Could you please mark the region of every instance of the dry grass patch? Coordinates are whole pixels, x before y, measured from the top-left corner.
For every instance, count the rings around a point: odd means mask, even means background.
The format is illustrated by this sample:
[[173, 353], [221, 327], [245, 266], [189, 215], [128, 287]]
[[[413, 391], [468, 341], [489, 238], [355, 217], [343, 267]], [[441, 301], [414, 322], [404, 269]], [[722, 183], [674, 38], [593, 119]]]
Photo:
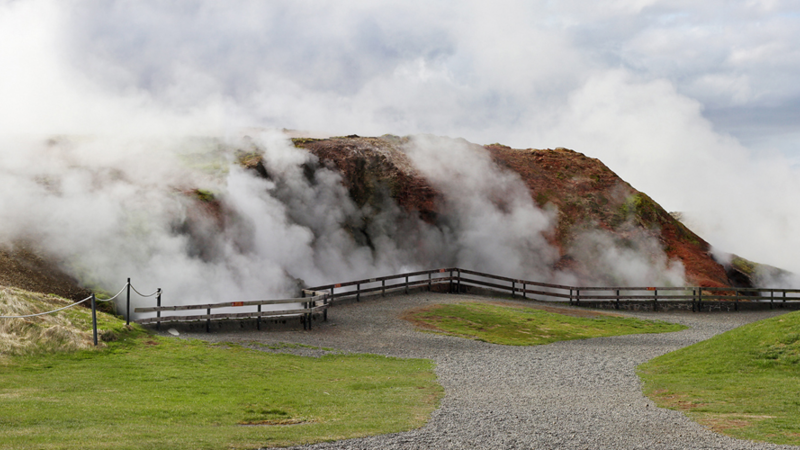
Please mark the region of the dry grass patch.
[[[90, 316], [85, 307], [79, 305], [72, 308], [52, 314], [26, 318], [8, 318], [0, 319], [0, 361], [7, 361], [7, 357], [30, 355], [45, 352], [58, 352], [84, 350], [94, 347]], [[0, 286], [0, 316], [21, 316], [40, 313], [64, 307], [74, 302], [52, 295], [40, 294], [9, 287]], [[112, 340], [116, 332], [109, 326], [114, 320], [112, 316], [98, 311], [99, 339]]]

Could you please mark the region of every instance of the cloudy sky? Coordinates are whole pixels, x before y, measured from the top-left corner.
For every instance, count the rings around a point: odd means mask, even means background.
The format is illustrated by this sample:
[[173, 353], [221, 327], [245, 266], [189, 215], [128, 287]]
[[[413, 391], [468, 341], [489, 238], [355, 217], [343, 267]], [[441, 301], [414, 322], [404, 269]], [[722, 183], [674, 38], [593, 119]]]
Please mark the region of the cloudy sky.
[[0, 0], [0, 134], [229, 134], [247, 127], [288, 128], [322, 133], [371, 135], [428, 133], [463, 138], [482, 144], [498, 142], [520, 148], [568, 147], [597, 158], [670, 211], [683, 211], [692, 227], [720, 249], [800, 272], [800, 232], [800, 209], [800, 4], [786, 0], [614, 0], [403, 2], [346, 1], [84, 1]]

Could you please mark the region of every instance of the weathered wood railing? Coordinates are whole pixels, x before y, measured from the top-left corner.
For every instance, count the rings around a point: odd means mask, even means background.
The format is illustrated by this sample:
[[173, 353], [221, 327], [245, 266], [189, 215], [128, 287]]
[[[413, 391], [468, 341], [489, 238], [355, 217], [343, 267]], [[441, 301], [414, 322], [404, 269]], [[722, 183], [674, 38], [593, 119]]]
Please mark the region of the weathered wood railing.
[[[210, 332], [210, 324], [212, 320], [227, 319], [231, 320], [250, 319], [257, 318], [257, 326], [260, 330], [262, 317], [274, 319], [292, 317], [300, 318], [305, 329], [311, 329], [314, 315], [322, 315], [325, 321], [327, 317], [327, 309], [330, 303], [331, 296], [326, 292], [318, 292], [311, 290], [303, 290], [304, 295], [310, 295], [302, 298], [259, 300], [226, 302], [206, 304], [162, 306], [159, 299], [156, 307], [134, 308], [135, 313], [156, 313], [156, 317], [141, 318], [134, 321], [140, 324], [149, 324], [156, 323], [157, 327], [162, 323], [177, 322], [206, 321], [206, 330]], [[184, 315], [179, 314], [167, 316], [162, 316], [162, 312], [173, 311], [192, 311], [195, 310], [206, 310], [206, 314]], [[211, 313], [213, 309], [228, 308], [239, 308], [242, 307], [250, 307], [248, 311], [240, 312]], [[297, 303], [300, 307], [272, 310], [263, 310], [264, 305], [288, 305]]]
[[[318, 286], [302, 290], [303, 298], [214, 303], [210, 304], [161, 306], [161, 295], [157, 295], [157, 307], [135, 308], [136, 313], [156, 313], [155, 317], [142, 318], [134, 321], [141, 324], [196, 321], [205, 321], [208, 331], [212, 320], [231, 319], [257, 319], [260, 330], [262, 318], [300, 317], [305, 329], [310, 329], [314, 316], [320, 315], [327, 321], [327, 308], [335, 302], [345, 299], [360, 301], [363, 295], [382, 295], [402, 291], [407, 294], [412, 289], [432, 290], [434, 286], [446, 285], [446, 292], [457, 293], [464, 292], [473, 287], [539, 301], [568, 303], [572, 305], [594, 305], [601, 304], [618, 309], [625, 305], [636, 302], [651, 304], [653, 310], [658, 310], [664, 305], [677, 302], [691, 305], [691, 311], [708, 310], [710, 305], [723, 303], [738, 311], [740, 302], [757, 303], [769, 303], [770, 308], [792, 304], [800, 304], [800, 289], [756, 288], [648, 287], [614, 286], [569, 286], [508, 277], [459, 268], [442, 268], [411, 272]], [[162, 312], [206, 310], [206, 314], [162, 316]], [[212, 309], [250, 307], [249, 311], [233, 313], [229, 312], [212, 314]], [[298, 303], [300, 307], [263, 311], [263, 305], [285, 305]]]
[[[449, 284], [448, 290], [453, 292], [454, 272], [459, 269], [447, 268], [412, 272], [325, 285], [308, 288], [315, 291], [328, 292], [332, 303], [335, 299], [354, 298], [359, 302], [362, 295], [380, 292], [383, 297], [388, 292], [395, 292], [402, 289], [405, 293], [414, 288], [426, 288], [431, 289], [433, 285], [437, 285], [445, 283]], [[401, 281], [387, 284], [387, 281], [395, 281], [396, 279]]]
[[[317, 291], [328, 291], [332, 299], [354, 298], [359, 301], [362, 295], [380, 292], [383, 296], [388, 292], [422, 287], [430, 290], [433, 285], [448, 284], [448, 292], [460, 293], [471, 286], [539, 301], [562, 302], [574, 305], [603, 303], [617, 309], [632, 302], [641, 302], [652, 304], [653, 311], [670, 303], [683, 303], [689, 305], [693, 311], [701, 311], [721, 301], [738, 311], [740, 302], [757, 303], [769, 303], [770, 308], [777, 306], [782, 307], [789, 303], [800, 303], [800, 289], [754, 288], [681, 287], [629, 286], [569, 286], [501, 276], [472, 270], [456, 268], [444, 268], [385, 276], [313, 287]], [[387, 284], [395, 279], [402, 281]]]

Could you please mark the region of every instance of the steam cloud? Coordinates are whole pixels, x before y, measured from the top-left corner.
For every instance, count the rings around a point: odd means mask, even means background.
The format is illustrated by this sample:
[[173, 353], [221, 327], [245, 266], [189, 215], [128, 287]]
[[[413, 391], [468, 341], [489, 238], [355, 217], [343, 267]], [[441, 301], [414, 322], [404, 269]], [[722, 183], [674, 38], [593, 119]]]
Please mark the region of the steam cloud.
[[[777, 104], [781, 124], [788, 123], [797, 98], [796, 57], [784, 49], [800, 29], [779, 2], [748, 2], [729, 8], [721, 19], [711, 6], [682, 7], [699, 31], [716, 20], [731, 21], [714, 45], [700, 47], [672, 17], [677, 8], [667, 2], [617, 2], [613, 7], [507, 1], [487, 9], [484, 2], [461, 2], [457, 7], [407, 2], [377, 5], [334, 2], [199, 2], [188, 4], [153, 2], [58, 2], [50, 0], [0, 1], [0, 234], [3, 244], [24, 237], [57, 256], [82, 280], [110, 290], [129, 276], [181, 293], [187, 299], [277, 296], [292, 292], [300, 278], [309, 284], [434, 265], [456, 264], [500, 272], [517, 270], [567, 282], [581, 276], [549, 271], [555, 252], [547, 243], [554, 213], [537, 209], [519, 180], [488, 163], [486, 157], [469, 144], [421, 135], [407, 151], [419, 171], [444, 193], [449, 216], [435, 227], [407, 217], [389, 202], [375, 215], [352, 204], [335, 173], [319, 166], [312, 184], [302, 175], [302, 164], [314, 164], [313, 156], [293, 148], [277, 133], [250, 133], [252, 142], [241, 141], [240, 129], [257, 126], [367, 135], [428, 133], [461, 136], [475, 143], [501, 142], [518, 148], [567, 146], [597, 158], [669, 210], [683, 212], [691, 228], [718, 248], [799, 273], [800, 237], [791, 226], [800, 220], [794, 197], [800, 188], [797, 164], [787, 150], [796, 148], [796, 130], [783, 126], [779, 145], [771, 146], [754, 138], [742, 144], [718, 118], [732, 108]], [[589, 235], [580, 239], [573, 250], [615, 268], [598, 272], [601, 282], [679, 281], [680, 267], [662, 258], [648, 236], [633, 239], [636, 255], [604, 244], [607, 236]], [[232, 164], [234, 150], [254, 147], [265, 153], [272, 179], [260, 179]], [[185, 192], [197, 188], [213, 193], [225, 208], [216, 210]], [[737, 22], [740, 17], [756, 17], [769, 27]], [[363, 229], [373, 238], [369, 247], [352, 230]], [[447, 158], [469, 161], [472, 167], [452, 167]], [[643, 262], [616, 274], [631, 259]], [[784, 33], [767, 36], [764, 27]]]
[[[219, 301], [296, 295], [301, 284], [316, 284], [449, 265], [538, 280], [579, 279], [574, 275], [553, 272], [560, 253], [547, 241], [555, 224], [555, 212], [538, 209], [519, 176], [496, 167], [484, 148], [464, 141], [425, 135], [415, 137], [403, 148], [417, 170], [444, 196], [443, 213], [435, 225], [428, 224], [386, 199], [378, 212], [368, 205], [361, 209], [350, 199], [339, 174], [321, 165], [314, 155], [295, 147], [282, 132], [262, 132], [253, 137], [207, 138], [118, 139], [98, 137], [64, 137], [41, 141], [5, 142], [2, 147], [0, 220], [5, 224], [0, 242], [10, 245], [16, 242], [34, 243], [38, 250], [62, 260], [65, 269], [87, 285], [112, 292], [129, 276], [138, 284], [162, 287], [174, 302]], [[575, 256], [586, 254], [604, 263], [593, 266], [600, 279], [628, 285], [655, 280], [679, 284], [683, 279], [678, 267], [659, 260], [637, 257], [632, 250], [624, 255], [596, 254], [616, 247], [594, 235], [588, 242], [592, 252], [574, 251]], [[267, 178], [243, 168], [236, 159], [245, 151], [263, 155]], [[356, 230], [363, 230], [370, 243], [360, 242]], [[648, 248], [649, 253], [661, 254], [659, 248]], [[668, 279], [658, 278], [654, 274], [669, 273]], [[619, 265], [624, 258], [630, 267]]]

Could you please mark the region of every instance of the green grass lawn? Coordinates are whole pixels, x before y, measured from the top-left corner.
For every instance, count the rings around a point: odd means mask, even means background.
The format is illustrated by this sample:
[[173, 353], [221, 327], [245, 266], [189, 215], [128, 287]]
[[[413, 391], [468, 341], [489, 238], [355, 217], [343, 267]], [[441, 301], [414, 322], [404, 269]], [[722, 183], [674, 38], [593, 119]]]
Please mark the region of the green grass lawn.
[[[73, 308], [54, 315], [6, 323], [4, 338], [12, 344], [0, 348], [0, 449], [230, 449], [299, 444], [403, 431], [424, 425], [444, 392], [436, 380], [432, 361], [367, 355], [331, 354], [318, 358], [262, 351], [231, 344], [216, 344], [154, 336], [137, 326], [127, 328], [120, 319], [101, 313], [98, 317], [102, 336], [109, 341], [99, 348], [91, 347], [91, 314], [84, 308]], [[8, 290], [1, 292], [0, 310], [31, 308], [45, 311], [65, 302], [45, 296]]]
[[800, 312], [794, 312], [741, 327], [696, 344], [654, 359], [640, 366], [639, 373], [644, 383], [644, 391], [660, 406], [683, 411], [691, 418], [717, 431], [734, 437], [783, 444], [800, 445]]
[[558, 341], [630, 334], [671, 332], [686, 329], [683, 325], [657, 321], [643, 320], [606, 314], [597, 314], [592, 317], [578, 317], [530, 308], [480, 303], [465, 302], [456, 304], [436, 305], [411, 312], [404, 317], [417, 324], [422, 330], [505, 345], [540, 345]]

